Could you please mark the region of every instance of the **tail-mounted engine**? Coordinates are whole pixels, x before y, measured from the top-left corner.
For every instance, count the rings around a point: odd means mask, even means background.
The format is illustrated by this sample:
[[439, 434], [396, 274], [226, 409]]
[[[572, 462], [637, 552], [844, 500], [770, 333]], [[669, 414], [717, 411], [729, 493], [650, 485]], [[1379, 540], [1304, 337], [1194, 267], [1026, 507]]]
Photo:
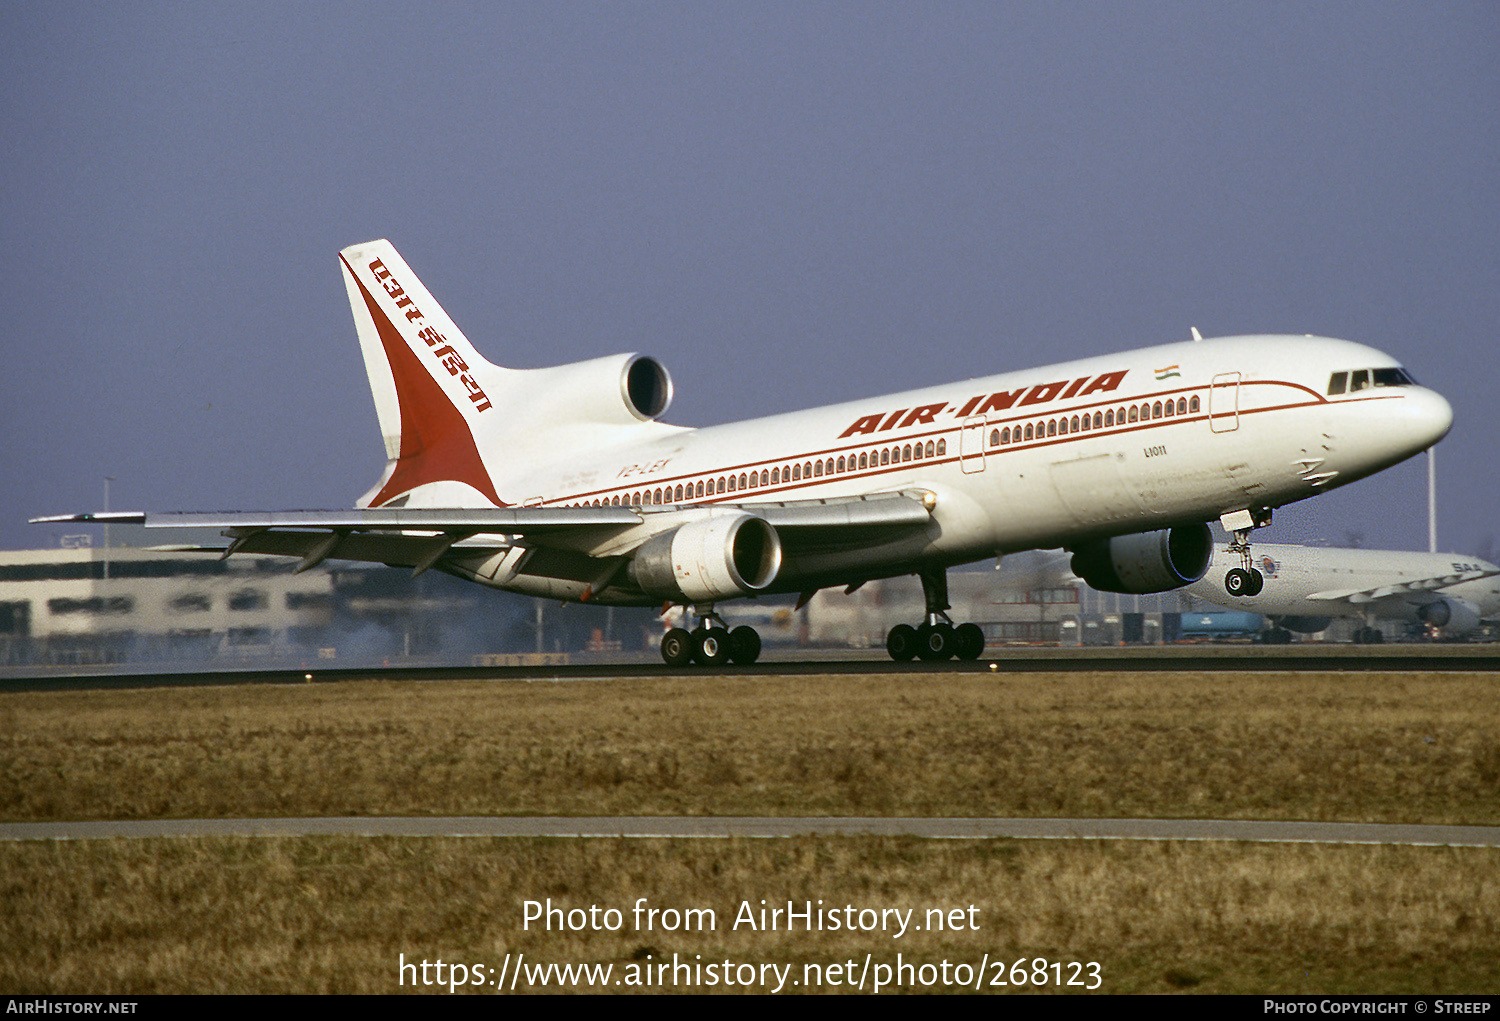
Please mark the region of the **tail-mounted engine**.
[[671, 378], [664, 366], [653, 357], [636, 354], [608, 356], [549, 368], [525, 370], [516, 377], [515, 410], [525, 416], [528, 425], [534, 427], [558, 424], [630, 425], [655, 420], [667, 410], [673, 395]]
[[775, 579], [781, 564], [781, 547], [777, 533], [767, 521], [748, 513], [716, 515], [692, 522], [653, 537], [637, 549], [629, 568], [631, 577], [642, 590], [655, 598], [696, 603], [708, 603], [729, 597], [747, 595], [764, 589]]
[[1212, 537], [1207, 524], [1194, 525], [1092, 541], [1075, 548], [1071, 563], [1072, 571], [1095, 590], [1122, 593], [1145, 594], [1166, 591], [1197, 581], [1206, 574], [1212, 555]]

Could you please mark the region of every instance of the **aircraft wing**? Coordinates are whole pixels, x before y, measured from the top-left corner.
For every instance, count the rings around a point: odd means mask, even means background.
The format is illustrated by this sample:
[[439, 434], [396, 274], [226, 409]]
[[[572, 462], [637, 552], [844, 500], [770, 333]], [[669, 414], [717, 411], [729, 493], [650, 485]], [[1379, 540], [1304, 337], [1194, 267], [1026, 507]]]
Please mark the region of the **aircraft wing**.
[[1419, 596], [1434, 592], [1451, 586], [1500, 574], [1500, 570], [1475, 570], [1441, 575], [1368, 589], [1329, 590], [1310, 594], [1307, 599], [1322, 601], [1345, 601], [1358, 605], [1401, 596]]
[[[32, 523], [138, 524], [150, 528], [216, 528], [232, 541], [223, 545], [182, 545], [156, 548], [221, 554], [258, 553], [302, 558], [296, 570], [307, 570], [330, 558], [412, 567], [417, 574], [439, 564], [447, 556], [461, 557], [520, 547], [541, 551], [550, 547], [573, 552], [590, 546], [609, 545], [609, 555], [593, 559], [616, 562], [650, 537], [703, 515], [742, 512], [763, 518], [792, 545], [876, 540], [893, 530], [922, 527], [931, 517], [926, 492], [913, 491], [795, 502], [629, 507], [532, 507], [471, 509], [387, 508], [328, 511], [240, 512], [102, 512], [35, 518]], [[638, 533], [615, 544], [607, 541], [630, 532]]]

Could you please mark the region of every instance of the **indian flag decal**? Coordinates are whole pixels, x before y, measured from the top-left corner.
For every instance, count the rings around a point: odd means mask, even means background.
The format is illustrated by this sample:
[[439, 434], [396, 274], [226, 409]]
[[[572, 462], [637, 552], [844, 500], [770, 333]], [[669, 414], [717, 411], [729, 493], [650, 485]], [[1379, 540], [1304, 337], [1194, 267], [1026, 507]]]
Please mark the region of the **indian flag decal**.
[[1166, 367], [1155, 369], [1155, 378], [1159, 381], [1180, 376], [1179, 366], [1175, 364]]

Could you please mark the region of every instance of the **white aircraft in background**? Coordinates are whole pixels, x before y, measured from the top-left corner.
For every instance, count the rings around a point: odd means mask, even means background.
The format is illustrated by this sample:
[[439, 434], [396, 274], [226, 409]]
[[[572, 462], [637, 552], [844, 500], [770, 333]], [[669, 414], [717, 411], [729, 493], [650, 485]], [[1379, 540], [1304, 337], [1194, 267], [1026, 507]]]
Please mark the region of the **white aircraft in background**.
[[[388, 242], [376, 241], [344, 249], [340, 257], [389, 463], [354, 511], [87, 514], [38, 519], [220, 528], [232, 542], [200, 551], [294, 555], [306, 570], [332, 557], [443, 571], [484, 584], [541, 597], [621, 605], [686, 605], [701, 619], [695, 630], [671, 629], [660, 646], [667, 664], [754, 662], [761, 642], [752, 628], [727, 629], [713, 607], [722, 600], [773, 593], [801, 593], [915, 572], [923, 583], [927, 613], [918, 626], [897, 625], [887, 638], [893, 658], [977, 658], [985, 641], [978, 625], [950, 621], [945, 571], [951, 566], [1032, 548], [1067, 548], [1076, 573], [1096, 589], [1137, 594], [1173, 589], [1204, 576], [1213, 549], [1208, 520], [1229, 528], [1242, 563], [1232, 583], [1247, 589], [1258, 584], [1247, 546], [1251, 530], [1269, 523], [1272, 509], [1354, 481], [1415, 455], [1447, 434], [1453, 414], [1443, 397], [1417, 385], [1387, 354], [1346, 341], [1312, 337], [1251, 336], [1179, 343], [695, 430], [659, 423], [673, 392], [667, 370], [653, 358], [629, 353], [543, 369], [505, 369], [482, 358]], [[894, 377], [921, 348], [889, 352]]]
[[1193, 595], [1224, 606], [1270, 616], [1274, 628], [1264, 633], [1263, 640], [1281, 645], [1290, 639], [1290, 632], [1315, 633], [1326, 629], [1334, 618], [1354, 618], [1365, 622], [1355, 633], [1355, 642], [1381, 642], [1381, 632], [1373, 626], [1378, 619], [1428, 625], [1442, 637], [1455, 638], [1470, 634], [1484, 621], [1500, 616], [1500, 568], [1484, 560], [1459, 554], [1258, 544], [1256, 557], [1266, 581], [1258, 595], [1229, 596], [1219, 584], [1238, 559], [1218, 554], [1206, 575], [1186, 589]]

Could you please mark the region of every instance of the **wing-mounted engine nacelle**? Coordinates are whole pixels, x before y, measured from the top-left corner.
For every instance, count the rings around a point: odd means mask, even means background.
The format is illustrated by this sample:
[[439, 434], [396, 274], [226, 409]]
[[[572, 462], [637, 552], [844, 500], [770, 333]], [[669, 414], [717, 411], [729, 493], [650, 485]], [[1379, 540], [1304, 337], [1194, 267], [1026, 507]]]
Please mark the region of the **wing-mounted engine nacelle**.
[[767, 587], [776, 577], [781, 565], [782, 550], [777, 532], [765, 519], [747, 513], [717, 515], [692, 522], [649, 539], [636, 550], [629, 569], [632, 578], [645, 593], [657, 598], [698, 603], [709, 603], [720, 599], [751, 594]]
[[1144, 594], [1166, 591], [1197, 581], [1206, 574], [1212, 555], [1212, 536], [1206, 523], [1089, 542], [1076, 548], [1071, 561], [1071, 570], [1096, 590], [1121, 593]]
[[1462, 637], [1471, 633], [1478, 628], [1480, 621], [1479, 608], [1465, 599], [1454, 597], [1447, 597], [1425, 604], [1418, 609], [1418, 617], [1425, 623], [1441, 630], [1445, 637]]
[[529, 426], [544, 426], [555, 423], [574, 424], [584, 422], [602, 425], [631, 425], [656, 419], [668, 409], [673, 395], [672, 381], [665, 367], [653, 357], [636, 354], [622, 354], [542, 369], [525, 370], [517, 382], [516, 411], [524, 415]]

